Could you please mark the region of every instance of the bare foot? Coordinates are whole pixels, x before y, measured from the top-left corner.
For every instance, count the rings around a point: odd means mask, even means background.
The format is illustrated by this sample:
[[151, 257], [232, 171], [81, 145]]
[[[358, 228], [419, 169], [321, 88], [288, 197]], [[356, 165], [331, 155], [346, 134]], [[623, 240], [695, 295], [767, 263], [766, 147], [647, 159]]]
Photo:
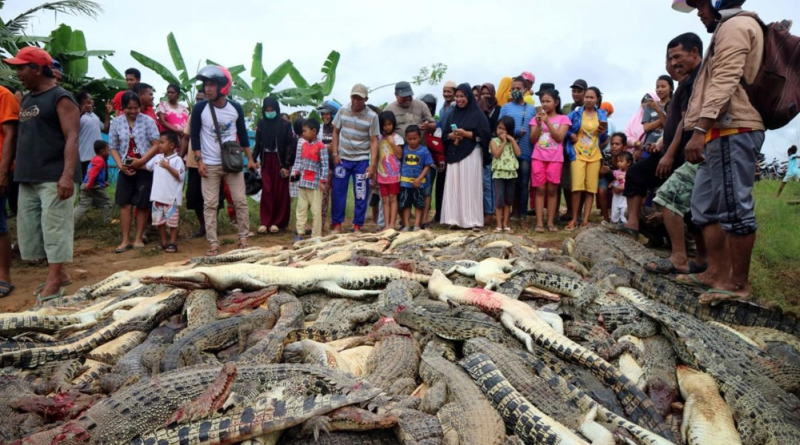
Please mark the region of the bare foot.
[[714, 305], [724, 301], [749, 301], [751, 297], [749, 288], [744, 288], [736, 290], [713, 288], [702, 294], [699, 298], [699, 303], [703, 305]]

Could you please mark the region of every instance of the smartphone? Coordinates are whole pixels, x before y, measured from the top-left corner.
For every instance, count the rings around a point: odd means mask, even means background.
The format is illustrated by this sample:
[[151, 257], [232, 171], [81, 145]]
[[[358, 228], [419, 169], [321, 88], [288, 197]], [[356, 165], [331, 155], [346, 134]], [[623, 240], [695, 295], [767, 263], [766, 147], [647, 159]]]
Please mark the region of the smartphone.
[[456, 130], [458, 129], [458, 126], [455, 124], [451, 124], [451, 130], [455, 131]]
[[125, 166], [129, 166], [133, 164], [134, 160], [133, 158], [125, 158], [123, 162], [124, 167]]
[[651, 101], [653, 100], [652, 96], [648, 93], [646, 93], [644, 97], [644, 100], [647, 101]]

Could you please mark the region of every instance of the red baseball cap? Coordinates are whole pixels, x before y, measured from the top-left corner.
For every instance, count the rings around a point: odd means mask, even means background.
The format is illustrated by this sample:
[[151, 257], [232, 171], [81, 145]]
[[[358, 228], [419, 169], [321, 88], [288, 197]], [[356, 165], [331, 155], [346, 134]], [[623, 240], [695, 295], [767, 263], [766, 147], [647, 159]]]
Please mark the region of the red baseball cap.
[[14, 66], [19, 65], [25, 65], [31, 63], [42, 66], [50, 67], [53, 62], [52, 57], [44, 50], [40, 48], [31, 46], [22, 49], [12, 58], [3, 59], [4, 63]]

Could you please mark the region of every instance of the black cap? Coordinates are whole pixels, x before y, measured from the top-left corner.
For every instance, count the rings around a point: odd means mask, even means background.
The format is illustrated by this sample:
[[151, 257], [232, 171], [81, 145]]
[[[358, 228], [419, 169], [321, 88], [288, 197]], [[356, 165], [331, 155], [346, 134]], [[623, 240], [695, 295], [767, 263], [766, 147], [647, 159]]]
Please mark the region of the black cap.
[[570, 88], [578, 88], [582, 90], [586, 90], [588, 89], [588, 85], [586, 81], [582, 79], [579, 79], [574, 82], [573, 83]]
[[411, 86], [409, 82], [402, 81], [395, 84], [395, 94], [402, 97], [408, 97], [413, 96], [413, 91]]
[[537, 96], [540, 96], [545, 92], [549, 90], [555, 90], [555, 85], [552, 83], [541, 83], [539, 89], [540, 90], [535, 93]]

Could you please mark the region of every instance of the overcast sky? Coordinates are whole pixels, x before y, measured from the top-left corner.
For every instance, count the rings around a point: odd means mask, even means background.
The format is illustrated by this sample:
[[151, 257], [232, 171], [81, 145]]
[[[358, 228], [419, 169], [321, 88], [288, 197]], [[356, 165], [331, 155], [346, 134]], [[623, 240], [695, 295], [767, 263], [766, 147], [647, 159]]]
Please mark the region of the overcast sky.
[[[696, 15], [672, 11], [671, 0], [569, 0], [561, 1], [455, 0], [387, 2], [344, 0], [331, 1], [199, 0], [187, 1], [153, 0], [99, 0], [105, 10], [97, 20], [47, 13], [32, 21], [31, 34], [46, 34], [61, 22], [84, 31], [89, 49], [115, 50], [110, 60], [120, 71], [132, 66], [142, 69], [143, 79], [163, 94], [166, 84], [156, 74], [142, 67], [130, 57], [130, 50], [139, 51], [174, 69], [166, 43], [167, 33], [174, 32], [191, 73], [208, 58], [229, 66], [243, 64], [249, 69], [255, 42], [264, 43], [264, 67], [268, 72], [289, 58], [311, 83], [321, 78], [320, 67], [331, 49], [342, 53], [333, 97], [346, 104], [351, 86], [359, 82], [372, 87], [412, 78], [421, 67], [440, 62], [450, 67], [444, 78], [472, 84], [487, 82], [498, 83], [501, 77], [517, 75], [526, 69], [536, 75], [536, 89], [541, 82], [555, 83], [565, 101], [570, 102], [569, 85], [578, 77], [603, 90], [604, 99], [614, 104], [616, 126], [624, 127], [644, 93], [654, 90], [656, 78], [665, 73], [664, 60], [667, 42], [687, 30], [698, 33], [707, 44], [709, 37]], [[797, 0], [749, 0], [745, 7], [758, 11], [764, 20], [793, 19], [800, 33], [800, 11]], [[785, 158], [788, 145], [800, 143], [800, 120], [796, 120], [785, 129], [768, 135], [764, 150], [769, 157]], [[6, 20], [42, 0], [15, 0], [7, 3], [1, 13]], [[369, 102], [379, 104], [394, 100], [392, 87], [373, 92]], [[441, 102], [441, 85], [414, 86], [416, 96], [434, 92]], [[90, 61], [90, 74], [98, 78], [106, 75], [98, 58]], [[280, 88], [292, 86], [288, 79]]]

